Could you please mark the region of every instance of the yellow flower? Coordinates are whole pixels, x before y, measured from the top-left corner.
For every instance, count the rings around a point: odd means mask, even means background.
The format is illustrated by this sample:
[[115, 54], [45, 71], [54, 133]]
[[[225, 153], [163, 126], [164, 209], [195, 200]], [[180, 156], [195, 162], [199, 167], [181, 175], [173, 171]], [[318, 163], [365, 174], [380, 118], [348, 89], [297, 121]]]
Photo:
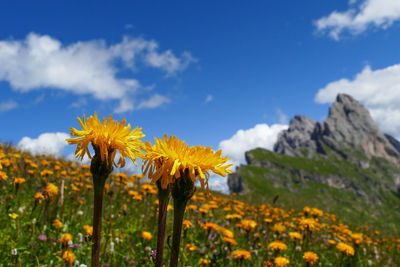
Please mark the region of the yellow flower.
[[18, 214], [14, 213], [9, 213], [8, 216], [12, 219], [16, 219], [18, 216]]
[[34, 196], [34, 199], [37, 200], [43, 200], [44, 198], [43, 194], [40, 192], [36, 192]]
[[151, 240], [152, 238], [152, 234], [149, 232], [143, 231], [142, 234], [142, 238], [145, 240]]
[[227, 237], [224, 237], [223, 240], [223, 242], [227, 243], [232, 246], [237, 245], [237, 241], [235, 239]]
[[85, 233], [85, 235], [90, 236], [92, 236], [93, 232], [93, 227], [89, 225], [85, 225], [83, 226]]
[[353, 233], [355, 234], [351, 234], [351, 237], [354, 243], [354, 244], [358, 245], [362, 243], [363, 241], [363, 234], [361, 233]]
[[[75, 155], [75, 157], [78, 157], [82, 160], [86, 153], [91, 159], [91, 157], [88, 147], [91, 144], [98, 149], [102, 160], [108, 163], [110, 158], [114, 166], [120, 165], [121, 168], [125, 166], [125, 157], [130, 158], [136, 166], [136, 156], [142, 156], [142, 152], [138, 149], [142, 149], [143, 143], [139, 139], [145, 136], [141, 131], [141, 128], [136, 127], [132, 131], [129, 123], [126, 127], [126, 118], [120, 122], [113, 120], [111, 114], [106, 121], [105, 117], [101, 123], [97, 117], [96, 111], [93, 118], [93, 115], [86, 119], [84, 114], [82, 121], [78, 116], [78, 120], [83, 129], [80, 131], [70, 127], [71, 135], [77, 137], [66, 139], [69, 144], [77, 144]], [[117, 150], [119, 151], [120, 158], [117, 164], [114, 161]]]
[[200, 264], [204, 265], [208, 265], [212, 262], [211, 261], [210, 259], [205, 259], [201, 258], [200, 260]]
[[234, 238], [234, 233], [231, 231], [225, 228], [222, 227], [221, 226], [219, 230], [222, 235], [229, 238]]
[[276, 225], [275, 223], [272, 229], [273, 231], [278, 233], [282, 233], [286, 231], [286, 227], [281, 223], [277, 223]]
[[354, 248], [352, 246], [342, 242], [341, 242], [337, 244], [336, 249], [345, 254], [348, 256], [354, 256]]
[[17, 184], [21, 184], [25, 182], [26, 180], [24, 178], [18, 177], [14, 179], [14, 183]]
[[51, 199], [53, 199], [58, 193], [58, 187], [55, 185], [51, 183], [48, 183], [45, 190], [45, 196]]
[[54, 220], [52, 225], [59, 229], [63, 227], [63, 224], [60, 220], [56, 219]]
[[300, 233], [296, 232], [290, 232], [289, 235], [292, 239], [296, 239], [300, 240], [302, 239], [302, 235]]
[[186, 249], [188, 252], [192, 252], [196, 250], [197, 250], [197, 246], [196, 246], [192, 244], [186, 244]]
[[5, 181], [8, 177], [6, 173], [2, 171], [0, 171], [0, 180]]
[[247, 260], [251, 258], [251, 253], [248, 251], [243, 249], [239, 249], [235, 251], [232, 254], [232, 256], [236, 259], [242, 259]]
[[192, 225], [193, 227], [193, 224], [188, 220], [184, 220], [182, 224], [183, 224], [185, 230], [189, 229]]
[[75, 256], [73, 252], [69, 250], [65, 250], [62, 255], [62, 259], [66, 261], [69, 266], [72, 266], [75, 261]]
[[68, 244], [69, 241], [72, 241], [72, 235], [68, 233], [65, 234], [61, 237], [59, 241], [65, 245]]
[[308, 263], [310, 265], [312, 265], [316, 263], [319, 258], [318, 255], [313, 252], [309, 251], [308, 251], [304, 253], [303, 257], [304, 261]]
[[284, 257], [278, 256], [280, 257], [276, 257], [274, 261], [275, 265], [278, 267], [283, 267], [289, 264], [290, 263], [289, 259], [288, 259]]
[[240, 224], [237, 225], [238, 227], [243, 229], [248, 232], [254, 230], [257, 225], [257, 222], [253, 220], [247, 219], [243, 219]]
[[201, 228], [205, 230], [211, 230], [216, 231], [220, 228], [219, 227], [217, 224], [209, 222], [207, 222], [203, 224], [202, 223]]
[[214, 153], [211, 147], [197, 146], [193, 147], [189, 147], [185, 142], [180, 140], [174, 136], [169, 137], [165, 134], [163, 139], [159, 138], [155, 138], [155, 146], [151, 145], [151, 143], [147, 141], [144, 149], [146, 153], [143, 158], [143, 167], [142, 165], [143, 174], [147, 174], [154, 184], [160, 179], [163, 190], [167, 188], [169, 184], [173, 184], [179, 178], [187, 173], [194, 184], [197, 176], [202, 188], [206, 188], [208, 193], [208, 179], [210, 171], [225, 177], [227, 173], [232, 173], [228, 168], [232, 165], [223, 165], [230, 159], [221, 157], [222, 151], [220, 150]]
[[275, 241], [271, 242], [268, 246], [271, 250], [276, 251], [286, 251], [287, 249], [287, 245], [284, 243], [280, 241]]

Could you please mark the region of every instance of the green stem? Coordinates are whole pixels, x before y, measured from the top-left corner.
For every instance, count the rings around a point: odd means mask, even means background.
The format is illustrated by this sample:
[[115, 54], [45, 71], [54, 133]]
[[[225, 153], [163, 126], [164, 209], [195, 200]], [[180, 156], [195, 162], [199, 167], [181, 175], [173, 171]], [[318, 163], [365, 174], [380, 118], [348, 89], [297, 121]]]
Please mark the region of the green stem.
[[181, 238], [182, 224], [187, 201], [180, 201], [174, 200], [174, 212], [173, 231], [172, 248], [170, 260], [170, 267], [178, 267], [179, 251]]
[[155, 266], [158, 267], [162, 267], [163, 261], [164, 246], [165, 236], [166, 227], [167, 209], [168, 204], [169, 200], [169, 196], [170, 192], [169, 187], [166, 189], [162, 189], [159, 182], [158, 184], [157, 182], [158, 188], [159, 207], [158, 226], [158, 231], [156, 259]]

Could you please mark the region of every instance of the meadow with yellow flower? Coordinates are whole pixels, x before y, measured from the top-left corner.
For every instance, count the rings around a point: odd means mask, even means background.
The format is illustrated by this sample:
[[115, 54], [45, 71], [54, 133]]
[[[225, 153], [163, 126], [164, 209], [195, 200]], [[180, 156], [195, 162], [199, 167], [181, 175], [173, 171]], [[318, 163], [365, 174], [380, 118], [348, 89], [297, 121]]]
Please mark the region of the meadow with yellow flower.
[[[372, 227], [361, 225], [352, 228], [333, 214], [311, 207], [306, 207], [302, 210], [284, 209], [277, 203], [257, 203], [240, 200], [237, 196], [208, 192], [208, 178], [211, 172], [225, 176], [228, 171], [227, 158], [222, 157], [221, 151], [215, 152], [203, 146], [191, 147], [174, 136], [158, 138], [153, 146], [150, 142], [141, 143], [140, 139], [143, 135], [140, 128], [131, 129], [127, 121], [117, 122], [110, 117], [102, 122], [95, 116], [78, 120], [83, 130], [70, 129], [74, 138], [67, 140], [72, 144], [77, 144], [76, 156], [81, 158], [85, 154], [92, 156], [92, 166], [44, 155], [33, 156], [8, 145], [0, 145], [0, 180], [2, 192], [0, 196], [0, 228], [0, 266], [90, 266], [93, 261], [93, 245], [98, 253], [98, 263], [102, 266], [154, 266], [157, 259], [166, 265], [179, 260], [179, 266], [391, 266], [396, 266], [400, 259], [400, 238], [396, 232], [385, 236]], [[142, 174], [130, 175], [112, 172], [112, 166], [125, 165], [125, 157], [134, 160], [144, 158], [143, 171], [150, 179], [144, 178]], [[100, 191], [102, 203], [100, 216], [92, 211], [96, 209], [96, 190]], [[96, 155], [89, 155], [89, 145], [93, 145]], [[115, 163], [116, 150], [122, 157]], [[165, 247], [161, 259], [159, 251], [161, 245]], [[199, 182], [201, 188], [195, 189], [194, 182]], [[98, 170], [109, 172], [105, 177]], [[165, 222], [164, 229], [160, 229], [160, 223]], [[163, 198], [162, 192], [167, 193], [167, 197]]]

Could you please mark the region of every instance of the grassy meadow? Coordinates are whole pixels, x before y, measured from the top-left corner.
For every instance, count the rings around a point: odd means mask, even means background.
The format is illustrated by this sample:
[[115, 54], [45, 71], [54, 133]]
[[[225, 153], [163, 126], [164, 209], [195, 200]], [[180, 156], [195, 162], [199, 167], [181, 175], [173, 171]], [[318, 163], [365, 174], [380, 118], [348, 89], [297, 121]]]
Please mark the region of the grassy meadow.
[[[236, 196], [217, 194], [206, 195], [202, 190], [198, 189], [186, 208], [180, 256], [180, 266], [397, 266], [400, 261], [400, 236], [383, 235], [371, 225], [362, 225], [352, 228], [343, 223], [339, 217], [316, 208], [305, 206], [302, 210], [284, 209], [271, 203], [249, 203], [238, 200]], [[93, 205], [93, 185], [89, 166], [48, 156], [33, 156], [8, 145], [0, 145], [0, 266], [90, 266]], [[157, 239], [157, 188], [140, 175], [129, 176], [123, 173], [116, 173], [107, 179], [104, 200], [100, 261], [102, 266], [153, 266]], [[170, 252], [169, 248], [172, 223], [172, 200], [168, 208], [167, 236], [164, 260], [167, 264]]]

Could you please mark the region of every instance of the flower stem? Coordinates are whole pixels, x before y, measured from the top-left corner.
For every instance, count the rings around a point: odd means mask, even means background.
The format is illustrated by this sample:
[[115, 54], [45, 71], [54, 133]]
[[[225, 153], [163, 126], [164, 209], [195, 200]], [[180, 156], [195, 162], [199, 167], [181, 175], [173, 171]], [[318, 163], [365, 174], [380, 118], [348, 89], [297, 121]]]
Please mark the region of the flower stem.
[[182, 224], [184, 216], [186, 205], [187, 202], [183, 201], [184, 202], [176, 201], [174, 199], [174, 212], [173, 231], [172, 248], [170, 260], [170, 267], [174, 267], [178, 266], [179, 251], [181, 238]]
[[158, 225], [158, 230], [156, 260], [155, 266], [158, 267], [162, 267], [163, 261], [164, 246], [165, 236], [166, 227], [167, 209], [168, 204], [169, 200], [169, 196], [170, 192], [169, 187], [166, 189], [162, 189], [161, 187], [161, 183], [159, 182], [157, 183], [158, 187], [159, 208]]
[[94, 193], [94, 206], [93, 227], [93, 242], [94, 242], [92, 246], [92, 266], [94, 267], [98, 267], [99, 265], [100, 248], [101, 234], [102, 212], [103, 194], [103, 190], [96, 190], [95, 188]]

